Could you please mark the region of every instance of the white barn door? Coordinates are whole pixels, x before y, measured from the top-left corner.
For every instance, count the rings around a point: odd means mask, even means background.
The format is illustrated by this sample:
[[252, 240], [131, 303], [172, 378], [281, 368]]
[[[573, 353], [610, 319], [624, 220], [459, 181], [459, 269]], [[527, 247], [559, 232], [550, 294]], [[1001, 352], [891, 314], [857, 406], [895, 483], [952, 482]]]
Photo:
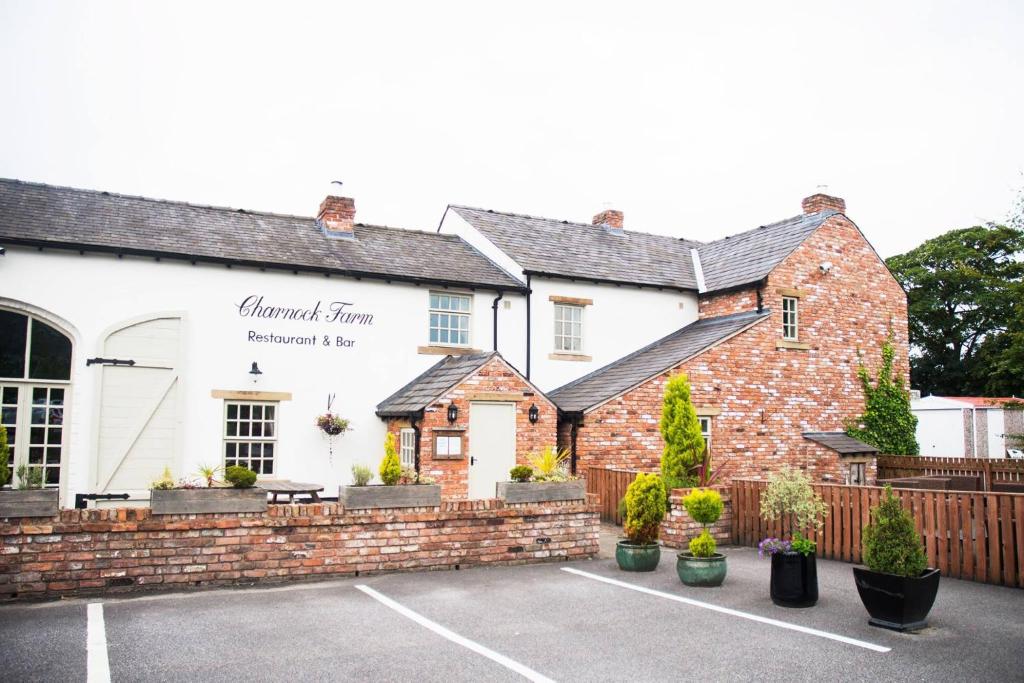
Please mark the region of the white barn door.
[[470, 462], [468, 482], [468, 498], [473, 499], [493, 498], [496, 494], [496, 482], [509, 480], [509, 470], [515, 466], [516, 448], [515, 403], [497, 403], [471, 402], [470, 407], [469, 434], [469, 450]]
[[112, 332], [104, 342], [103, 357], [134, 361], [134, 365], [103, 365], [100, 392], [95, 491], [100, 492], [123, 492], [141, 494], [148, 490], [150, 483], [161, 475], [165, 467], [170, 467], [176, 477], [181, 476], [175, 469], [181, 435], [179, 362], [182, 337], [181, 317], [162, 317], [135, 323]]

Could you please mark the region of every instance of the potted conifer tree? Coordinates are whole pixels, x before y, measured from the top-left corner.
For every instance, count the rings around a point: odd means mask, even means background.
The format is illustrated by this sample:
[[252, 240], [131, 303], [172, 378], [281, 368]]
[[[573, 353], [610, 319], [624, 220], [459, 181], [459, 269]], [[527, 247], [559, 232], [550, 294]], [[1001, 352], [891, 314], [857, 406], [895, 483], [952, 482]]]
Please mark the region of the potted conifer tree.
[[770, 594], [774, 604], [786, 607], [809, 607], [815, 605], [818, 599], [818, 585], [816, 571], [816, 543], [807, 537], [811, 529], [818, 530], [823, 526], [822, 518], [827, 514], [828, 507], [814, 491], [809, 478], [801, 472], [785, 467], [770, 478], [768, 485], [761, 495], [761, 516], [769, 520], [783, 520], [791, 531], [791, 539], [766, 538], [759, 545], [759, 552], [762, 556], [767, 552], [771, 557]]
[[661, 473], [668, 496], [674, 488], [689, 488], [698, 484], [694, 471], [703, 461], [705, 445], [696, 411], [691, 401], [691, 388], [686, 374], [680, 373], [671, 377], [666, 384], [661, 418], [659, 428], [665, 445], [661, 460]]
[[688, 586], [713, 587], [721, 585], [727, 574], [726, 556], [716, 552], [717, 546], [715, 539], [708, 531], [708, 526], [720, 519], [724, 506], [720, 493], [711, 489], [695, 489], [682, 499], [682, 504], [691, 518], [703, 526], [702, 533], [689, 542], [689, 552], [680, 552], [677, 556], [677, 573], [681, 581]]
[[853, 567], [853, 573], [860, 598], [871, 616], [869, 624], [901, 631], [917, 630], [926, 626], [926, 618], [936, 598], [940, 576], [938, 568], [928, 568], [924, 547], [911, 516], [902, 506], [890, 487], [886, 486], [883, 499], [879, 505], [871, 510], [871, 524], [865, 528], [862, 545], [865, 567]]
[[658, 565], [660, 558], [660, 547], [658, 543], [661, 522], [666, 514], [666, 493], [664, 485], [660, 477], [653, 473], [639, 473], [627, 489], [624, 500], [625, 516], [623, 527], [626, 539], [618, 542], [616, 546], [616, 560], [621, 570], [629, 571], [653, 571]]

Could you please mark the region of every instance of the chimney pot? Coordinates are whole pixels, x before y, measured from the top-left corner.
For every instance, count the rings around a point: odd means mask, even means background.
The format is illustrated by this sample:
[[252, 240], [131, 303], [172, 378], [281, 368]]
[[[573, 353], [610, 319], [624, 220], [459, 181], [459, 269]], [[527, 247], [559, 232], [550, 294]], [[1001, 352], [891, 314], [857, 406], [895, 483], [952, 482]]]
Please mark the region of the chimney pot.
[[317, 217], [317, 222], [326, 237], [331, 238], [354, 239], [354, 227], [355, 207], [353, 198], [339, 196], [333, 193], [340, 190], [340, 184], [332, 186], [331, 192], [321, 203]]
[[827, 210], [834, 210], [840, 213], [845, 213], [846, 208], [845, 201], [841, 198], [819, 192], [807, 197], [802, 200], [802, 207], [804, 214], [811, 214]]
[[622, 232], [624, 228], [624, 214], [620, 211], [612, 209], [608, 209], [602, 211], [593, 217], [593, 225], [603, 227], [613, 232]]

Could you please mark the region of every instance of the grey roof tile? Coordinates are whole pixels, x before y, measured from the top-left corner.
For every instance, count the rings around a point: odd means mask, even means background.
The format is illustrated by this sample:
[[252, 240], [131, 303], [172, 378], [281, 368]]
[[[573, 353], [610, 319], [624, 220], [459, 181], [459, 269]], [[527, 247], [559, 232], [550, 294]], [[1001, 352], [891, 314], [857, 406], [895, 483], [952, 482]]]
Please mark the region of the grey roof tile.
[[876, 454], [880, 451], [877, 448], [852, 437], [843, 432], [805, 432], [803, 437], [837, 452], [841, 455], [870, 454]]
[[631, 389], [648, 379], [656, 376], [695, 356], [714, 344], [768, 317], [771, 313], [766, 310], [761, 313], [747, 312], [698, 320], [600, 369], [548, 393], [548, 397], [564, 412], [584, 412]]
[[377, 405], [376, 414], [381, 417], [409, 415], [423, 410], [465, 378], [477, 370], [498, 354], [493, 352], [456, 356], [447, 356]]
[[183, 258], [313, 270], [348, 275], [522, 290], [522, 284], [457, 236], [376, 226], [356, 225], [354, 240], [327, 239], [319, 230], [314, 218], [237, 210], [0, 179], [0, 238], [10, 244], [48, 245], [131, 253], [159, 253]]
[[695, 290], [697, 286], [690, 251], [699, 243], [666, 236], [629, 231], [616, 235], [599, 226], [455, 205], [448, 208], [478, 230], [526, 270], [566, 277]]
[[837, 213], [833, 209], [812, 214], [804, 214], [698, 246], [706, 291], [712, 292], [755, 282], [766, 276], [828, 218]]

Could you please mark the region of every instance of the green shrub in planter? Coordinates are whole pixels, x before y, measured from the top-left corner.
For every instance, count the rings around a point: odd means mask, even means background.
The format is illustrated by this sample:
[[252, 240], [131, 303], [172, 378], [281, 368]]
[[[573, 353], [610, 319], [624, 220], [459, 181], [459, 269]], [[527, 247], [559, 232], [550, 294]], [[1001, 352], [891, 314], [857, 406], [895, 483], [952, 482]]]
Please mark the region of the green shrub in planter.
[[518, 465], [510, 469], [510, 477], [512, 481], [522, 483], [529, 482], [533, 475], [533, 471], [531, 467], [523, 465]]
[[626, 504], [624, 531], [629, 541], [635, 544], [649, 544], [657, 541], [661, 523], [665, 515], [666, 494], [663, 482], [657, 474], [639, 473], [627, 489], [625, 498]]
[[6, 428], [0, 424], [0, 486], [6, 485], [10, 479], [11, 473], [8, 465], [9, 453], [8, 436]]
[[364, 465], [358, 464], [352, 466], [353, 484], [355, 486], [366, 486], [373, 477], [373, 473], [371, 469]]
[[704, 527], [702, 534], [696, 538], [690, 541], [689, 548], [691, 554], [696, 557], [711, 557], [716, 552], [716, 542], [707, 530], [708, 526], [716, 522], [720, 517], [724, 509], [724, 505], [720, 495], [717, 491], [706, 489], [696, 489], [682, 499], [684, 507], [692, 519]]
[[898, 497], [893, 494], [891, 487], [886, 486], [885, 495], [879, 506], [871, 510], [872, 523], [864, 529], [863, 546], [863, 563], [872, 571], [906, 577], [918, 577], [927, 567], [927, 558], [921, 538], [916, 530], [914, 521], [909, 513], [902, 506]]
[[379, 472], [382, 483], [389, 486], [396, 485], [401, 477], [401, 463], [395, 445], [394, 435], [389, 432], [386, 436], [384, 446], [385, 450], [385, 454], [380, 466]]
[[227, 467], [225, 471], [225, 480], [231, 484], [235, 488], [249, 488], [253, 487], [257, 479], [257, 473], [245, 467], [236, 465]]

